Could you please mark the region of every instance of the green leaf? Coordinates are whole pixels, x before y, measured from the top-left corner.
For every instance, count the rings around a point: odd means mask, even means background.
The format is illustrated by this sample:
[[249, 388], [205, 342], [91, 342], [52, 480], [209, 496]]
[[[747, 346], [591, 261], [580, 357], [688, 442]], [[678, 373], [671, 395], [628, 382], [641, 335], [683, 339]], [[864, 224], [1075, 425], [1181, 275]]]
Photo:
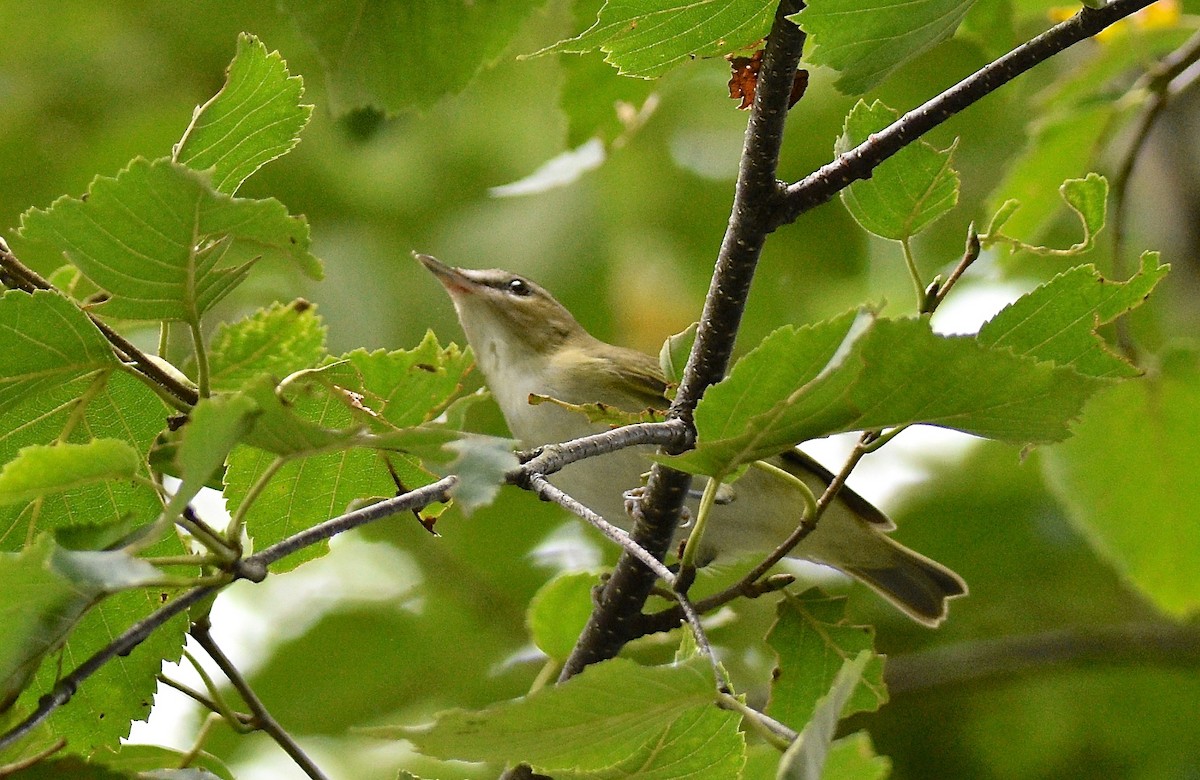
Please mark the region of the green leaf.
[[215, 191], [205, 176], [165, 159], [152, 162], [137, 158], [115, 178], [96, 177], [85, 200], [62, 196], [47, 210], [31, 209], [22, 216], [22, 236], [53, 244], [112, 297], [95, 307], [98, 312], [126, 319], [175, 320], [196, 323], [202, 314], [243, 280], [255, 258], [269, 255], [285, 258], [313, 278], [320, 278], [320, 262], [308, 252], [309, 230], [303, 217], [291, 217], [279, 201], [238, 199]]
[[562, 41], [537, 53], [584, 53], [599, 49], [607, 54], [606, 60], [624, 75], [648, 78], [660, 76], [676, 65], [700, 57], [717, 57], [751, 48], [766, 36], [770, 28], [777, 4], [768, 0], [696, 0], [690, 3], [680, 0], [608, 0], [601, 9], [596, 21], [590, 28], [575, 38]]
[[462, 430], [466, 428], [468, 413], [480, 403], [490, 399], [491, 395], [489, 390], [485, 387], [481, 387], [470, 393], [459, 396], [446, 406], [438, 417], [438, 421], [447, 428], [454, 430]]
[[236, 323], [220, 323], [210, 342], [210, 386], [215, 391], [237, 391], [264, 373], [280, 379], [297, 371], [317, 365], [325, 355], [325, 328], [313, 305], [302, 299], [287, 304], [275, 303]]
[[27, 503], [50, 494], [69, 490], [86, 485], [113, 480], [131, 479], [139, 469], [140, 461], [138, 453], [126, 442], [114, 439], [96, 439], [84, 444], [59, 443], [51, 445], [31, 445], [24, 448], [0, 470], [0, 504]]
[[[68, 740], [73, 749], [85, 753], [102, 748], [115, 749], [122, 738], [128, 736], [131, 722], [147, 718], [157, 686], [156, 674], [161, 671], [163, 662], [179, 660], [187, 627], [187, 615], [179, 615], [157, 630], [127, 656], [110, 660], [80, 687], [70, 702], [55, 712], [48, 723], [52, 731]], [[38, 671], [35, 685], [25, 692], [17, 706], [24, 710], [34, 705], [41, 694], [53, 688], [65, 668], [70, 669], [110, 643], [131, 625], [171, 599], [169, 591], [155, 590], [132, 590], [109, 596], [85, 614], [68, 638], [62, 651], [63, 666], [56, 657], [47, 658]], [[161, 554], [182, 552], [176, 539], [172, 537], [150, 553]]]
[[[395, 495], [396, 487], [383, 460], [377, 452], [362, 448], [368, 433], [351, 411], [352, 398], [343, 388], [332, 389], [310, 377], [301, 378], [279, 390], [268, 377], [262, 377], [246, 391], [261, 411], [247, 440], [253, 447], [237, 447], [229, 456], [225, 479], [225, 494], [232, 511], [243, 514], [247, 529], [259, 549], [318, 523], [344, 513], [354, 502]], [[287, 559], [285, 566], [289, 568], [325, 554], [327, 544], [308, 547]], [[275, 475], [261, 492], [256, 492], [259, 481], [277, 469]]]
[[[507, 472], [518, 466], [510, 440], [464, 434], [443, 425], [424, 425], [446, 408], [473, 365], [473, 357], [453, 344], [442, 347], [430, 331], [415, 349], [368, 353], [359, 349], [324, 367], [293, 376], [286, 386], [276, 387], [264, 376], [248, 390], [264, 411], [249, 441], [256, 446], [289, 457], [360, 446], [405, 453], [439, 464], [449, 464], [446, 470], [460, 477], [451, 494], [466, 512], [492, 501]], [[372, 454], [345, 454], [372, 474], [353, 491], [373, 490], [348, 497], [350, 501], [394, 494], [397, 486], [381, 491], [387, 463], [401, 475], [405, 490], [433, 482], [434, 475], [403, 454], [387, 456], [387, 462]], [[255, 468], [266, 468], [271, 461], [256, 457]], [[336, 472], [341, 470], [329, 456], [321, 456]], [[327, 512], [331, 507], [323, 501], [315, 505]], [[339, 479], [339, 487], [350, 487]]]
[[[364, 444], [392, 447], [420, 444], [419, 440], [397, 431], [431, 421], [450, 403], [473, 364], [473, 357], [452, 344], [442, 348], [433, 332], [428, 332], [420, 344], [412, 350], [376, 351], [355, 350], [321, 367], [296, 372], [277, 385], [270, 377], [260, 376], [245, 387], [263, 411], [249, 443], [280, 455], [293, 456], [325, 449]], [[434, 444], [440, 447], [458, 437], [447, 434]], [[366, 434], [373, 430], [385, 438], [373, 442]], [[431, 428], [423, 436], [436, 436]]]
[[[903, 241], [917, 234], [956, 205], [959, 191], [959, 176], [950, 166], [954, 147], [941, 151], [926, 142], [918, 140], [904, 148], [874, 169], [870, 178], [854, 182], [841, 193], [843, 203], [863, 228], [880, 237]], [[898, 114], [878, 100], [869, 105], [860, 100], [847, 117], [842, 134], [835, 145], [835, 153], [842, 154], [867, 141], [870, 135], [888, 126], [898, 118]]]
[[1104, 227], [1106, 214], [1106, 202], [1108, 191], [1107, 178], [1095, 173], [1088, 173], [1084, 179], [1069, 179], [1060, 188], [1060, 194], [1069, 207], [1078, 215], [1084, 228], [1085, 234], [1083, 246], [1090, 248], [1097, 233]]
[[980, 238], [984, 247], [999, 243], [1008, 244], [1012, 251], [1024, 251], [1043, 256], [1071, 256], [1088, 251], [1093, 247], [1096, 234], [1104, 227], [1106, 215], [1106, 202], [1108, 190], [1107, 180], [1098, 174], [1090, 173], [1083, 179], [1069, 179], [1058, 188], [1062, 199], [1079, 219], [1084, 233], [1082, 240], [1066, 250], [1028, 244], [999, 232], [999, 227], [1010, 220], [1019, 204], [1013, 200], [1005, 201], [991, 221], [995, 229]]
[[1145, 300], [1170, 269], [1170, 265], [1160, 265], [1158, 253], [1143, 253], [1140, 271], [1125, 283], [1105, 280], [1092, 265], [1079, 266], [1063, 273], [1008, 306], [982, 327], [978, 335], [980, 342], [992, 347], [1007, 347], [1017, 353], [1071, 367], [1084, 375], [1100, 378], [1136, 377], [1140, 371], [1121, 357], [1110, 351], [1096, 329], [1138, 306]]
[[978, 436], [1019, 444], [1058, 441], [1069, 435], [1068, 426], [1101, 382], [1073, 370], [987, 346], [973, 337], [936, 335], [924, 319], [876, 319], [851, 312], [834, 320], [800, 329], [787, 326], [776, 331], [736, 364], [730, 375], [707, 392], [696, 408], [697, 448], [678, 457], [660, 458], [664, 463], [694, 473], [723, 476], [742, 464], [775, 455], [797, 443], [836, 432], [877, 429], [921, 423], [957, 429]]
[[[261, 411], [247, 440], [255, 449], [240, 447], [231, 454], [225, 476], [226, 495], [235, 511], [243, 514], [257, 547], [274, 543], [316, 523], [335, 517], [364, 502], [394, 495], [400, 489], [391, 475], [394, 471], [407, 491], [437, 479], [418, 459], [444, 465], [462, 478], [453, 493], [468, 509], [491, 500], [505, 473], [517, 465], [511, 441], [471, 435], [435, 425], [395, 428], [386, 417], [401, 420], [431, 415], [460, 379], [452, 370], [406, 359], [422, 353], [420, 348], [410, 353], [352, 353], [347, 360], [298, 374], [279, 387], [267, 376], [250, 384], [246, 392]], [[382, 388], [378, 385], [409, 377], [411, 390], [424, 401], [436, 404], [433, 411], [400, 395], [393, 398], [397, 385]], [[328, 547], [319, 544], [287, 558], [289, 567], [322, 555]], [[460, 355], [449, 362], [464, 371]], [[257, 483], [276, 472], [263, 490]], [[368, 402], [379, 402], [379, 409], [368, 408]], [[445, 392], [432, 392], [435, 385]]]
[[36, 543], [20, 553], [0, 553], [0, 711], [7, 709], [30, 681], [42, 658], [59, 647], [67, 633], [91, 603], [90, 595], [76, 590], [70, 580], [50, 565], [55, 546], [49, 536], [42, 536]]
[[342, 363], [328, 375], [332, 381], [339, 381], [337, 377], [348, 377], [342, 385], [363, 395], [363, 405], [395, 427], [407, 427], [427, 422], [438, 415], [455, 394], [461, 390], [465, 378], [472, 368], [474, 359], [469, 350], [462, 350], [452, 343], [442, 347], [433, 331], [427, 331], [419, 345], [411, 350], [379, 351], [354, 350], [338, 359]]
[[0, 411], [0, 463], [9, 462], [25, 447], [63, 442], [83, 445], [95, 439], [114, 439], [126, 443], [138, 453], [138, 474], [144, 479], [111, 481], [84, 485], [42, 497], [33, 503], [0, 506], [0, 549], [15, 550], [41, 530], [76, 528], [105, 529], [106, 538], [93, 544], [101, 548], [161, 514], [161, 499], [151, 482], [146, 459], [153, 441], [163, 427], [168, 410], [156, 394], [128, 373], [103, 371], [46, 388]]
[[57, 293], [39, 291], [32, 294], [11, 290], [0, 296], [0, 411], [10, 409], [23, 398], [43, 393], [96, 371], [114, 369], [120, 364], [111, 347], [98, 329], [76, 305]]
[[560, 91], [559, 105], [568, 122], [567, 147], [574, 150], [594, 138], [599, 138], [607, 145], [637, 130], [653, 109], [654, 103], [650, 101], [656, 82], [647, 80], [622, 77], [606, 64], [598, 52], [562, 58], [563, 85]]
[[303, 79], [288, 73], [287, 66], [278, 52], [268, 53], [266, 47], [254, 36], [242, 33], [238, 38], [236, 54], [227, 71], [226, 83], [214, 97], [197, 109], [183, 137], [172, 150], [172, 159], [193, 169], [210, 172], [214, 188], [220, 192], [233, 194], [246, 179], [266, 163], [288, 153], [298, 142], [300, 133], [311, 115], [312, 106], [299, 103], [303, 94]]
[[449, 3], [444, 0], [357, 0], [349, 7], [339, 4], [284, 0], [280, 5], [317, 49], [325, 68], [333, 109], [340, 114], [359, 106], [375, 106], [390, 112], [433, 106], [442, 97], [462, 91], [485, 65], [495, 61], [509, 44], [523, 22], [545, 0], [475, 0], [469, 3]]
[[59, 648], [87, 610], [104, 596], [124, 590], [143, 586], [161, 579], [162, 573], [149, 564], [119, 551], [72, 551], [59, 548], [48, 535], [44, 535], [20, 553], [0, 553], [0, 712], [11, 705], [26, 686], [44, 657]]
[[599, 581], [599, 573], [586, 571], [560, 574], [542, 586], [529, 604], [526, 619], [533, 641], [541, 651], [551, 658], [561, 662], [568, 658], [589, 618], [593, 608], [593, 591]]
[[[455, 502], [469, 515], [476, 508], [490, 504], [505, 481], [505, 475], [520, 465], [514, 451], [515, 442], [511, 440], [480, 436], [462, 436], [442, 446], [455, 452], [457, 456], [447, 470], [458, 476], [458, 483], [449, 491]], [[407, 451], [414, 452], [428, 458], [425, 451], [409, 447]]]
[[778, 777], [782, 780], [821, 780], [827, 756], [836, 728], [846, 704], [855, 690], [866, 666], [873, 657], [872, 651], [864, 650], [852, 659], [847, 659], [841, 666], [828, 693], [817, 706], [812, 718], [782, 758]]
[[975, 0], [911, 0], [901, 3], [890, 0], [810, 0], [802, 11], [792, 17], [811, 38], [806, 60], [817, 65], [826, 65], [842, 73], [834, 84], [844, 94], [862, 94], [880, 83], [899, 67], [952, 36]]
[[613, 766], [597, 771], [555, 771], [555, 777], [561, 780], [627, 780], [634, 777], [647, 780], [740, 780], [742, 767], [745, 761], [745, 741], [738, 729], [739, 718], [735, 713], [722, 711], [713, 706], [697, 706], [684, 712], [652, 742], [648, 742]]
[[703, 447], [710, 441], [724, 440], [743, 435], [749, 420], [772, 413], [781, 398], [787, 399], [838, 368], [846, 359], [852, 346], [873, 324], [873, 313], [850, 311], [831, 320], [798, 328], [787, 326], [772, 333], [752, 351], [737, 362], [727, 378], [708, 389], [698, 405], [695, 416]]
[[996, 210], [990, 222], [986, 232], [989, 234], [998, 234], [1020, 207], [1020, 202], [1014, 199], [1010, 199], [1003, 202]]
[[[221, 778], [221, 780], [234, 780], [233, 775], [221, 760], [210, 754], [202, 751], [194, 755], [164, 747], [142, 744], [122, 744], [114, 755], [99, 754], [93, 758], [98, 763], [113, 769], [129, 773], [142, 773], [136, 776], [141, 780], [157, 780], [168, 777], [177, 780], [184, 780], [180, 775], [162, 774], [167, 768], [180, 766], [186, 757], [193, 771], [206, 771], [205, 778]], [[175, 772], [185, 771], [176, 769]]]
[[[240, 447], [231, 454], [227, 465], [225, 495], [233, 512], [244, 512], [247, 530], [258, 550], [316, 524], [340, 515], [367, 499], [388, 497], [396, 494], [396, 488], [380, 455], [374, 451], [358, 448], [290, 460], [278, 470], [274, 477], [248, 508], [242, 506], [251, 496], [251, 490], [266, 471], [274, 465], [277, 456], [254, 448]], [[325, 542], [304, 548], [272, 567], [273, 571], [287, 571], [307, 561], [323, 556], [329, 549]]]
[[1049, 480], [1074, 521], [1100, 554], [1165, 613], [1180, 619], [1200, 612], [1200, 581], [1192, 573], [1200, 569], [1200, 493], [1189, 488], [1200, 471], [1200, 411], [1200, 353], [1191, 348], [1178, 347], [1163, 354], [1145, 378], [1121, 383], [1096, 397], [1070, 440], [1045, 452]]
[[[778, 665], [773, 679], [768, 714], [794, 728], [801, 728], [812, 719], [818, 700], [826, 694], [844, 663], [856, 657], [860, 652], [873, 650], [874, 631], [871, 627], [847, 624], [845, 618], [845, 597], [827, 597], [814, 589], [797, 597], [787, 596], [777, 606], [777, 618], [766, 638], [778, 656]], [[888, 701], [888, 695], [883, 680], [883, 657], [872, 654], [852, 695], [846, 699], [843, 717], [859, 712], [873, 712]]]
[[1017, 200], [1021, 205], [1020, 211], [1011, 215], [1005, 224], [1008, 234], [1017, 236], [1030, 243], [1040, 240], [1057, 216], [1063, 203], [1050, 185], [1084, 175], [1087, 171], [1097, 147], [1105, 135], [1115, 111], [1111, 101], [1106, 100], [1050, 116], [1038, 125], [1023, 152], [1015, 159], [1000, 185], [996, 187], [989, 199], [989, 210], [996, 213], [1007, 200]]
[[368, 426], [356, 419], [350, 408], [358, 402], [351, 390], [321, 381], [320, 373], [334, 367], [299, 372], [278, 385], [272, 377], [262, 375], [245, 386], [244, 394], [258, 406], [260, 413], [246, 443], [279, 456], [296, 457], [365, 443]]
[[885, 756], [877, 756], [868, 731], [859, 731], [832, 742], [826, 756], [822, 780], [883, 780], [890, 775], [891, 760]]
[[[476, 712], [454, 710], [441, 714], [434, 725], [423, 729], [398, 727], [374, 730], [381, 735], [407, 738], [424, 754], [448, 758], [497, 762], [527, 761], [539, 771], [574, 776], [629, 776], [623, 764], [631, 758], [654, 762], [654, 777], [735, 777], [743, 759], [740, 735], [736, 731], [737, 715], [715, 709], [712, 670], [703, 658], [675, 666], [644, 667], [619, 657], [595, 665], [563, 684], [543, 689], [521, 699], [500, 703]], [[680, 774], [661, 774], [660, 761], [685, 763]], [[716, 774], [697, 774], [706, 761]], [[625, 771], [608, 774], [615, 767]]]
[[180, 482], [164, 513], [166, 517], [175, 518], [223, 466], [231, 450], [247, 436], [260, 412], [258, 405], [249, 397], [243, 395], [203, 398], [190, 413], [188, 422], [183, 429], [180, 443], [176, 452], [175, 461]]
[[693, 323], [684, 330], [669, 337], [664, 342], [659, 354], [659, 363], [666, 381], [670, 384], [678, 385], [682, 378], [684, 370], [697, 334], [699, 323]]

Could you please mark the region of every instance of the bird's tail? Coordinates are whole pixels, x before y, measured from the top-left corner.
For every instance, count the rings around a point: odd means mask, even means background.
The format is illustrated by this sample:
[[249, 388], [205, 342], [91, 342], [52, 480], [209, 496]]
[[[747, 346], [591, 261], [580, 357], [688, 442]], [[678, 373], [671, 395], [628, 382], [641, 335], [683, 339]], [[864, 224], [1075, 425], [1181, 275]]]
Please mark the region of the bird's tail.
[[931, 627], [938, 626], [947, 615], [947, 599], [967, 594], [967, 585], [955, 572], [881, 534], [877, 534], [876, 539], [890, 547], [891, 553], [889, 562], [869, 567], [857, 566], [840, 566], [843, 570], [870, 587], [916, 621]]

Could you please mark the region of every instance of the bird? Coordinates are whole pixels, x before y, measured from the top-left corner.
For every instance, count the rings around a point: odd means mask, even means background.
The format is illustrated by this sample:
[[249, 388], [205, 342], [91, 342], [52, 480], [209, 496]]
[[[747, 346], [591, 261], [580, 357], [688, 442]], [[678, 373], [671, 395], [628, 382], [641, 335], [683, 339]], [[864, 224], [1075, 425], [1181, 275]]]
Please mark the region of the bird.
[[[454, 268], [429, 255], [414, 252], [414, 256], [439, 281], [448, 294], [483, 377], [513, 436], [529, 447], [567, 441], [608, 429], [604, 422], [593, 422], [569, 405], [603, 404], [629, 413], [668, 408], [667, 383], [657, 360], [641, 352], [607, 343], [591, 335], [547, 290], [524, 276], [501, 269]], [[887, 536], [896, 526], [880, 509], [844, 485], [813, 531], [788, 556], [830, 566], [861, 581], [917, 623], [935, 628], [947, 617], [949, 599], [968, 594], [967, 584], [955, 572]], [[799, 487], [769, 469], [751, 469], [720, 493], [701, 541], [699, 560], [709, 563], [773, 551], [799, 525], [806, 505]], [[650, 464], [648, 446], [638, 446], [572, 464], [550, 477], [550, 482], [615, 525], [630, 528], [627, 491], [637, 488]], [[801, 479], [815, 495], [821, 495], [834, 476], [799, 448], [779, 452], [769, 463]], [[693, 516], [698, 502], [693, 494], [687, 506]], [[676, 533], [677, 541], [689, 532], [684, 522]]]

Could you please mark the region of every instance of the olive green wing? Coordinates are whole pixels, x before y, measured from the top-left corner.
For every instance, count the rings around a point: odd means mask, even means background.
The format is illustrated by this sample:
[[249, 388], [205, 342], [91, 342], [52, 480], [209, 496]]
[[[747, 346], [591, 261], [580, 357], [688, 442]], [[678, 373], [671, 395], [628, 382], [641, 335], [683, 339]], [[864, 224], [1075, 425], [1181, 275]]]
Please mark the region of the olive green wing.
[[667, 384], [662, 374], [657, 360], [643, 353], [610, 345], [604, 345], [605, 349], [598, 352], [596, 359], [599, 363], [597, 375], [601, 377], [597, 400], [623, 407], [626, 411], [637, 412], [649, 409], [664, 411], [669, 408], [670, 402], [666, 396]]

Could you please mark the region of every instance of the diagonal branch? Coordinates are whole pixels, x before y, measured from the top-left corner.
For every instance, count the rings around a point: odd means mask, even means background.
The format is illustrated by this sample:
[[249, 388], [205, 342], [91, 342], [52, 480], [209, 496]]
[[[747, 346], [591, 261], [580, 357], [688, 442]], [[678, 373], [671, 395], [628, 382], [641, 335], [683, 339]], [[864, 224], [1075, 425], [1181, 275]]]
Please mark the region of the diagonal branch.
[[270, 736], [312, 780], [329, 780], [326, 776], [286, 730], [273, 717], [239, 670], [226, 655], [211, 635], [211, 625], [207, 616], [192, 627], [191, 634], [217, 665], [245, 701], [253, 716], [253, 725]]
[[[224, 585], [206, 585], [188, 590], [132, 626], [59, 680], [53, 690], [41, 697], [36, 708], [23, 720], [0, 735], [0, 751], [14, 744], [44, 721], [57, 709], [71, 700], [79, 686], [106, 664], [119, 656], [128, 655], [157, 629], [192, 606], [218, 593]], [[299, 550], [361, 525], [448, 499], [448, 491], [457, 483], [457, 478], [451, 476], [395, 497], [345, 514], [300, 532], [240, 561], [234, 568], [234, 579], [247, 579], [257, 582], [266, 577], [267, 566]]]
[[1082, 8], [1079, 13], [1011, 51], [917, 108], [908, 112], [894, 123], [798, 182], [786, 187], [782, 206], [772, 220], [772, 228], [793, 222], [802, 214], [826, 202], [854, 181], [870, 177], [876, 166], [948, 119], [1027, 71], [1073, 45], [1093, 36], [1114, 23], [1155, 2], [1155, 0], [1114, 0], [1100, 9]]
[[[755, 100], [748, 125], [731, 216], [717, 261], [697, 335], [670, 415], [690, 423], [693, 409], [707, 387], [724, 378], [757, 262], [770, 225], [768, 221], [778, 197], [776, 172], [794, 76], [803, 49], [804, 35], [786, 16], [802, 8], [800, 0], [782, 0], [766, 44]], [[655, 581], [655, 575], [629, 555], [623, 555], [598, 601], [598, 605], [562, 673], [561, 679], [569, 678], [588, 665], [615, 655], [631, 635], [642, 607]], [[668, 549], [690, 481], [688, 475], [655, 465], [631, 536], [634, 542], [660, 560]]]

